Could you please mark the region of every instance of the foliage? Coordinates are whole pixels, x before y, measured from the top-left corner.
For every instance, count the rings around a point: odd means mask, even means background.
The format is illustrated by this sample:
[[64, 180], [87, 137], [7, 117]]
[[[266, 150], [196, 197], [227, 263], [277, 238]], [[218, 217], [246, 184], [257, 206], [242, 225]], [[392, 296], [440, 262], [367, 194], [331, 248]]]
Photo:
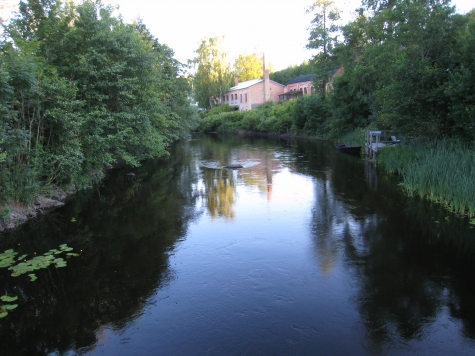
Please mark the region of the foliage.
[[270, 74], [270, 79], [282, 84], [285, 84], [291, 80], [297, 77], [302, 75], [315, 74], [316, 68], [311, 63], [306, 61], [299, 65], [290, 66], [285, 69], [271, 73]]
[[241, 82], [262, 77], [263, 71], [262, 67], [263, 67], [262, 61], [257, 54], [253, 53], [254, 54], [241, 54], [237, 57], [235, 61], [234, 68], [235, 74]]
[[156, 40], [142, 23], [127, 24], [112, 15], [112, 8], [95, 1], [86, 1], [79, 5], [52, 0], [29, 1], [20, 2], [18, 15], [6, 29], [6, 39], [0, 45], [0, 196], [7, 201], [31, 202], [35, 195], [51, 184], [74, 185], [80, 189], [101, 179], [106, 169], [119, 162], [137, 166], [144, 159], [166, 155], [165, 147], [173, 140], [182, 137], [195, 126], [198, 118], [197, 111], [190, 106], [190, 87], [182, 72], [182, 65], [173, 58], [173, 51]]
[[473, 188], [473, 177], [475, 173], [475, 148], [472, 143], [468, 145], [457, 141], [442, 140], [428, 143], [413, 143], [403, 146], [382, 149], [379, 154], [378, 160], [385, 165], [388, 171], [401, 173], [403, 177], [402, 187], [411, 196], [417, 195], [442, 204], [454, 213], [475, 217], [475, 194]]
[[261, 132], [278, 133], [285, 133], [290, 131], [292, 124], [292, 115], [294, 103], [292, 100], [288, 102], [281, 102], [274, 104], [271, 102], [263, 104], [257, 109], [241, 112], [237, 111], [227, 112], [223, 111], [206, 116], [200, 123], [199, 129], [203, 132], [236, 132], [242, 130]]
[[312, 136], [316, 136], [323, 137], [328, 136], [328, 122], [330, 118], [330, 114], [328, 102], [322, 94], [318, 93], [310, 95], [305, 95], [297, 100], [293, 109], [293, 132], [308, 134]]
[[204, 117], [217, 114], [224, 112], [229, 112], [234, 111], [234, 109], [228, 105], [219, 105], [215, 106], [209, 110], [205, 111]]
[[336, 47], [334, 53], [345, 70], [344, 74], [335, 80], [331, 106], [333, 118], [331, 125], [336, 132], [344, 133], [358, 127], [375, 126], [381, 129], [389, 129], [401, 135], [425, 137], [433, 139], [450, 136], [460, 137], [468, 141], [473, 139], [473, 94], [472, 65], [474, 36], [473, 25], [469, 15], [457, 15], [447, 1], [416, 2], [405, 0], [397, 0], [389, 2], [367, 1], [366, 5], [373, 11], [373, 17], [368, 17], [362, 9], [354, 21], [343, 27], [344, 42]]
[[318, 0], [306, 10], [309, 13], [314, 12], [310, 28], [310, 34], [307, 46], [308, 49], [315, 49], [319, 51], [314, 57], [313, 60], [317, 69], [315, 83], [323, 94], [327, 84], [331, 75], [330, 72], [335, 66], [334, 49], [337, 44], [339, 27], [337, 23], [340, 18], [340, 14], [333, 0]]
[[214, 101], [219, 102], [218, 100], [231, 86], [233, 82], [233, 77], [229, 63], [227, 61], [227, 53], [223, 50], [222, 43], [225, 37], [221, 36], [219, 37], [203, 38], [198, 48], [195, 52], [196, 56], [191, 62], [197, 66], [193, 81], [195, 99], [198, 101], [200, 107], [209, 108], [213, 107], [215, 103]]

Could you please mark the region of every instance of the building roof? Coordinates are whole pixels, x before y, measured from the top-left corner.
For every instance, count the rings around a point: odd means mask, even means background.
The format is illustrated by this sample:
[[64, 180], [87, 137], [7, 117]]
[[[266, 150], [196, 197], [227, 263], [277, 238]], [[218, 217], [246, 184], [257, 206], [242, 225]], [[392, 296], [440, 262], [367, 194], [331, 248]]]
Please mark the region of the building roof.
[[[236, 86], [231, 87], [228, 91], [232, 91], [241, 89], [245, 89], [254, 85], [260, 83], [264, 81], [262, 78], [256, 78], [258, 79], [253, 79], [246, 81], [238, 83], [238, 85]], [[286, 86], [282, 84], [271, 80], [269, 81], [284, 87]]]
[[297, 83], [311, 81], [313, 80], [314, 74], [309, 74], [307, 75], [302, 75], [297, 77], [293, 79], [288, 82], [287, 81], [287, 85]]
[[264, 80], [261, 78], [257, 78], [259, 79], [253, 79], [246, 81], [238, 83], [238, 85], [236, 86], [231, 87], [229, 90], [230, 91], [242, 89], [244, 89], [261, 82]]

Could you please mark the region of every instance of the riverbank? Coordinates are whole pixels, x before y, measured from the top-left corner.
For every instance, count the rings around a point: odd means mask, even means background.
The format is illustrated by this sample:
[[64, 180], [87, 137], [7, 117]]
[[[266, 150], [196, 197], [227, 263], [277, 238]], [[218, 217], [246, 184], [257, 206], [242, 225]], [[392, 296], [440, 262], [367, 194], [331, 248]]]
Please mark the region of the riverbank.
[[[461, 217], [468, 217], [471, 224], [475, 224], [475, 194], [473, 190], [473, 177], [475, 177], [475, 149], [473, 144], [465, 143], [458, 140], [440, 140], [422, 141], [418, 138], [404, 145], [381, 150], [378, 156], [378, 161], [390, 173], [400, 174], [403, 179], [401, 186], [409, 197], [418, 196], [440, 204], [446, 209]], [[254, 134], [268, 136], [290, 137], [312, 139], [336, 140], [351, 145], [364, 146], [364, 129], [358, 128], [337, 138], [332, 132], [327, 130], [327, 134], [322, 134], [326, 129], [313, 131], [305, 130], [299, 130], [297, 123], [300, 119], [295, 104], [291, 101], [275, 104], [268, 103], [257, 109], [244, 112], [228, 111], [222, 107], [210, 112], [201, 120], [199, 128], [202, 132], [217, 132], [243, 134]]]
[[40, 195], [36, 196], [33, 202], [29, 204], [14, 202], [3, 202], [0, 206], [0, 234], [15, 229], [29, 220], [55, 209], [63, 206], [67, 198], [77, 192], [73, 185], [66, 189], [54, 186], [44, 195]]

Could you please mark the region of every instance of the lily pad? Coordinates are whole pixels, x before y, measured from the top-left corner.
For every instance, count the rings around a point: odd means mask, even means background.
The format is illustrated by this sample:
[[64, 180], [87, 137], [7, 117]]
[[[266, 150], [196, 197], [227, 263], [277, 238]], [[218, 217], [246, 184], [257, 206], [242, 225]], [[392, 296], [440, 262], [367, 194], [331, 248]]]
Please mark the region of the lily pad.
[[5, 312], [0, 312], [0, 318], [3, 318], [8, 315], [8, 312], [4, 311]]
[[23, 260], [27, 255], [28, 254], [25, 254], [17, 258], [17, 261]]
[[5, 304], [4, 306], [3, 304], [1, 308], [5, 310], [12, 310], [18, 307], [18, 304], [14, 304], [10, 305], [9, 304]]
[[0, 299], [4, 302], [11, 302], [16, 300], [19, 298], [16, 296], [12, 296], [12, 297], [5, 295], [1, 296]]
[[29, 274], [28, 276], [30, 277], [30, 281], [34, 281], [37, 280], [37, 276], [34, 274]]

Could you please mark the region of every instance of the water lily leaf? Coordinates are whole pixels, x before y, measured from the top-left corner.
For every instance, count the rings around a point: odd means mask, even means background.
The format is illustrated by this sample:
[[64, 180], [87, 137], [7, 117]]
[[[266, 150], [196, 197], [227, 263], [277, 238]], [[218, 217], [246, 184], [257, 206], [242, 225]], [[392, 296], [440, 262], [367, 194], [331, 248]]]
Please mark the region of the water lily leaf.
[[34, 281], [37, 280], [37, 276], [34, 274], [29, 274], [28, 276], [30, 277], [30, 281]]
[[14, 263], [13, 259], [5, 259], [0, 262], [0, 268], [4, 268], [9, 267]]
[[71, 220], [71, 222], [76, 222], [77, 220], [73, 217]]
[[8, 315], [8, 312], [4, 311], [5, 312], [0, 312], [0, 318], [3, 318]]
[[5, 310], [12, 310], [16, 308], [17, 306], [18, 308], [18, 304], [14, 304], [10, 305], [8, 304], [6, 304], [1, 307]]
[[0, 299], [4, 302], [11, 302], [16, 300], [19, 298], [16, 296], [12, 296], [12, 297], [5, 295], [1, 296]]
[[28, 254], [25, 254], [17, 258], [17, 261], [23, 260], [27, 255]]
[[76, 257], [80, 255], [77, 253], [68, 253], [65, 255], [69, 256], [73, 256]]

